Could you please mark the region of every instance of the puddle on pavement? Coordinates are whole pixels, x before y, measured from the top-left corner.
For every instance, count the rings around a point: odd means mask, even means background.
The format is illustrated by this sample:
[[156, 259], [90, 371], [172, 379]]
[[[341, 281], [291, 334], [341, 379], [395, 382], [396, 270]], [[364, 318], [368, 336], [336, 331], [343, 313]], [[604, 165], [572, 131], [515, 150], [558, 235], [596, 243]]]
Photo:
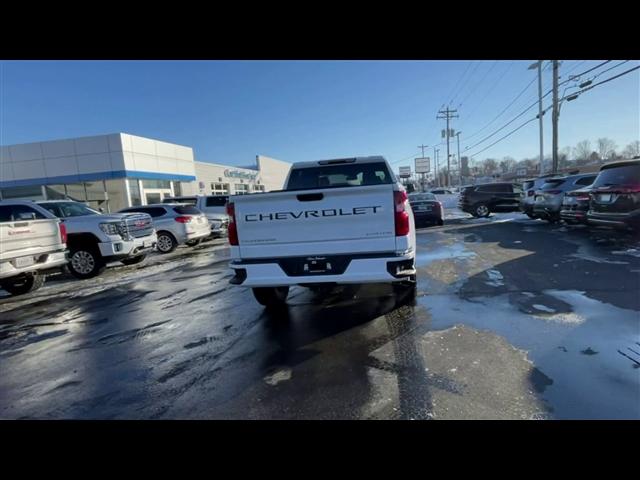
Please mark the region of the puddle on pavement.
[[444, 245], [428, 251], [418, 253], [416, 256], [416, 264], [418, 267], [427, 265], [431, 262], [441, 260], [454, 260], [470, 258], [478, 255], [476, 253], [466, 248], [463, 243], [456, 242], [450, 245]]

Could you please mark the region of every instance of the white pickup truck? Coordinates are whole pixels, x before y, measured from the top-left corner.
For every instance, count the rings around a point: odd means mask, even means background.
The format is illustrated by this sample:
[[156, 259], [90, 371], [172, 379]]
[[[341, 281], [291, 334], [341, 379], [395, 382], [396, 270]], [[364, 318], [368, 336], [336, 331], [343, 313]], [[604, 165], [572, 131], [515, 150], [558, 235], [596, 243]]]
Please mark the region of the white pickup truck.
[[68, 267], [71, 274], [80, 279], [91, 278], [100, 274], [109, 262], [119, 261], [126, 265], [138, 264], [156, 247], [157, 237], [151, 216], [145, 213], [120, 213], [104, 214], [90, 208], [83, 203], [65, 200], [38, 201], [37, 204], [62, 220], [66, 227], [68, 239], [69, 255]]
[[298, 163], [293, 164], [282, 191], [230, 197], [226, 210], [230, 218], [228, 234], [232, 260], [230, 266], [234, 273], [231, 284], [251, 287], [257, 301], [268, 308], [284, 305], [290, 286], [299, 285], [313, 288], [334, 284], [392, 283], [397, 286], [415, 288], [416, 272], [414, 263], [416, 248], [414, 220], [406, 192], [383, 157], [375, 156]]
[[67, 263], [66, 248], [66, 228], [58, 219], [48, 212], [29, 201], [14, 201], [8, 200], [0, 202], [0, 287], [13, 295], [25, 294], [36, 290], [43, 285], [46, 273], [58, 270]]

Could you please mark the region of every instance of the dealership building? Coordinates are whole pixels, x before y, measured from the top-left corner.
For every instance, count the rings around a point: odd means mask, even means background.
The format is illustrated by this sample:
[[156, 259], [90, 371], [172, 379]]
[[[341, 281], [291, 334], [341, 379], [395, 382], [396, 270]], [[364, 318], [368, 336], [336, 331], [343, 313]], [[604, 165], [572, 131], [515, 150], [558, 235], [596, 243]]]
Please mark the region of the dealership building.
[[114, 212], [127, 207], [160, 202], [167, 196], [222, 194], [227, 195], [248, 194], [281, 189], [289, 171], [289, 163], [257, 154], [255, 165], [239, 167], [196, 161], [191, 147], [166, 142], [123, 133], [105, 135], [3, 146], [0, 147], [0, 199], [19, 199], [48, 200], [69, 198], [87, 203], [94, 208], [102, 208], [106, 212]]

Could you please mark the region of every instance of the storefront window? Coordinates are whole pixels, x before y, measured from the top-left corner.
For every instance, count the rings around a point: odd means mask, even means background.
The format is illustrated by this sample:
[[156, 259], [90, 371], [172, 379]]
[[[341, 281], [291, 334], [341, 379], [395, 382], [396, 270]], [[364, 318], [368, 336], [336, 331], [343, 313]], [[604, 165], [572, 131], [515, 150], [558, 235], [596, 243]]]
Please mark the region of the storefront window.
[[87, 197], [86, 201], [90, 207], [100, 211], [101, 207], [104, 211], [107, 211], [107, 201], [105, 193], [105, 186], [104, 181], [100, 180], [95, 182], [85, 182], [85, 189]]
[[249, 185], [245, 184], [236, 184], [234, 185], [235, 189], [235, 194], [238, 195], [248, 194], [249, 192]]
[[104, 209], [109, 212], [116, 212], [129, 206], [126, 193], [125, 179], [118, 179], [116, 180], [106, 180], [105, 182], [108, 198], [107, 208]]
[[15, 199], [19, 198], [30, 199], [42, 199], [42, 191], [40, 186], [21, 186], [17, 187], [12, 187], [4, 188], [0, 190], [0, 194], [2, 199]]
[[142, 205], [141, 195], [140, 193], [139, 184], [137, 179], [127, 179], [129, 185], [129, 189], [131, 202], [131, 206], [138, 206]]
[[77, 184], [66, 184], [67, 197], [72, 200], [82, 202], [86, 201], [86, 196], [85, 191], [84, 184], [81, 183]]
[[211, 183], [211, 189], [213, 194], [216, 195], [228, 195], [229, 193], [229, 184], [219, 183]]
[[177, 181], [173, 181], [174, 196], [182, 196], [182, 187], [181, 182]]
[[45, 188], [47, 199], [52, 200], [63, 200], [67, 198], [66, 196], [65, 185], [46, 185]]
[[142, 180], [143, 188], [154, 189], [169, 189], [171, 188], [170, 183], [170, 181], [160, 180]]
[[253, 189], [257, 192], [264, 192], [265, 190], [265, 189], [264, 185], [254, 185]]

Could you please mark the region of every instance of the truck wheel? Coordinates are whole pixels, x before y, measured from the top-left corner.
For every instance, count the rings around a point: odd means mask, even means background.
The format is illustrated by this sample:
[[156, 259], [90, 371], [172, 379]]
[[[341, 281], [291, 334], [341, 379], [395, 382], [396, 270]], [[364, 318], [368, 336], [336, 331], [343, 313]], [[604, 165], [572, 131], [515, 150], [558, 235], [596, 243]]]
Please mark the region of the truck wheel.
[[483, 203], [479, 203], [481, 204], [477, 204], [474, 208], [474, 216], [479, 217], [488, 217], [490, 213], [489, 207], [485, 204]]
[[178, 245], [176, 240], [171, 233], [164, 231], [157, 233], [157, 243], [156, 245], [159, 252], [164, 254], [169, 253], [175, 250]]
[[145, 259], [147, 255], [143, 254], [132, 258], [127, 258], [120, 261], [125, 265], [134, 265], [140, 263]]
[[289, 290], [289, 286], [284, 287], [268, 287], [252, 288], [253, 294], [257, 301], [262, 305], [268, 308], [284, 307]]
[[25, 275], [5, 280], [0, 283], [0, 287], [1, 287], [12, 295], [20, 295], [32, 292], [40, 288], [45, 283], [45, 276], [36, 272], [31, 275]]
[[407, 300], [412, 300], [416, 298], [417, 294], [417, 282], [416, 275], [409, 276], [409, 280], [400, 282], [394, 282], [393, 287], [394, 293], [398, 299]]
[[68, 265], [70, 273], [77, 278], [82, 279], [86, 279], [94, 277], [100, 274], [106, 266], [96, 247], [82, 246], [71, 248], [69, 258], [70, 260]]

